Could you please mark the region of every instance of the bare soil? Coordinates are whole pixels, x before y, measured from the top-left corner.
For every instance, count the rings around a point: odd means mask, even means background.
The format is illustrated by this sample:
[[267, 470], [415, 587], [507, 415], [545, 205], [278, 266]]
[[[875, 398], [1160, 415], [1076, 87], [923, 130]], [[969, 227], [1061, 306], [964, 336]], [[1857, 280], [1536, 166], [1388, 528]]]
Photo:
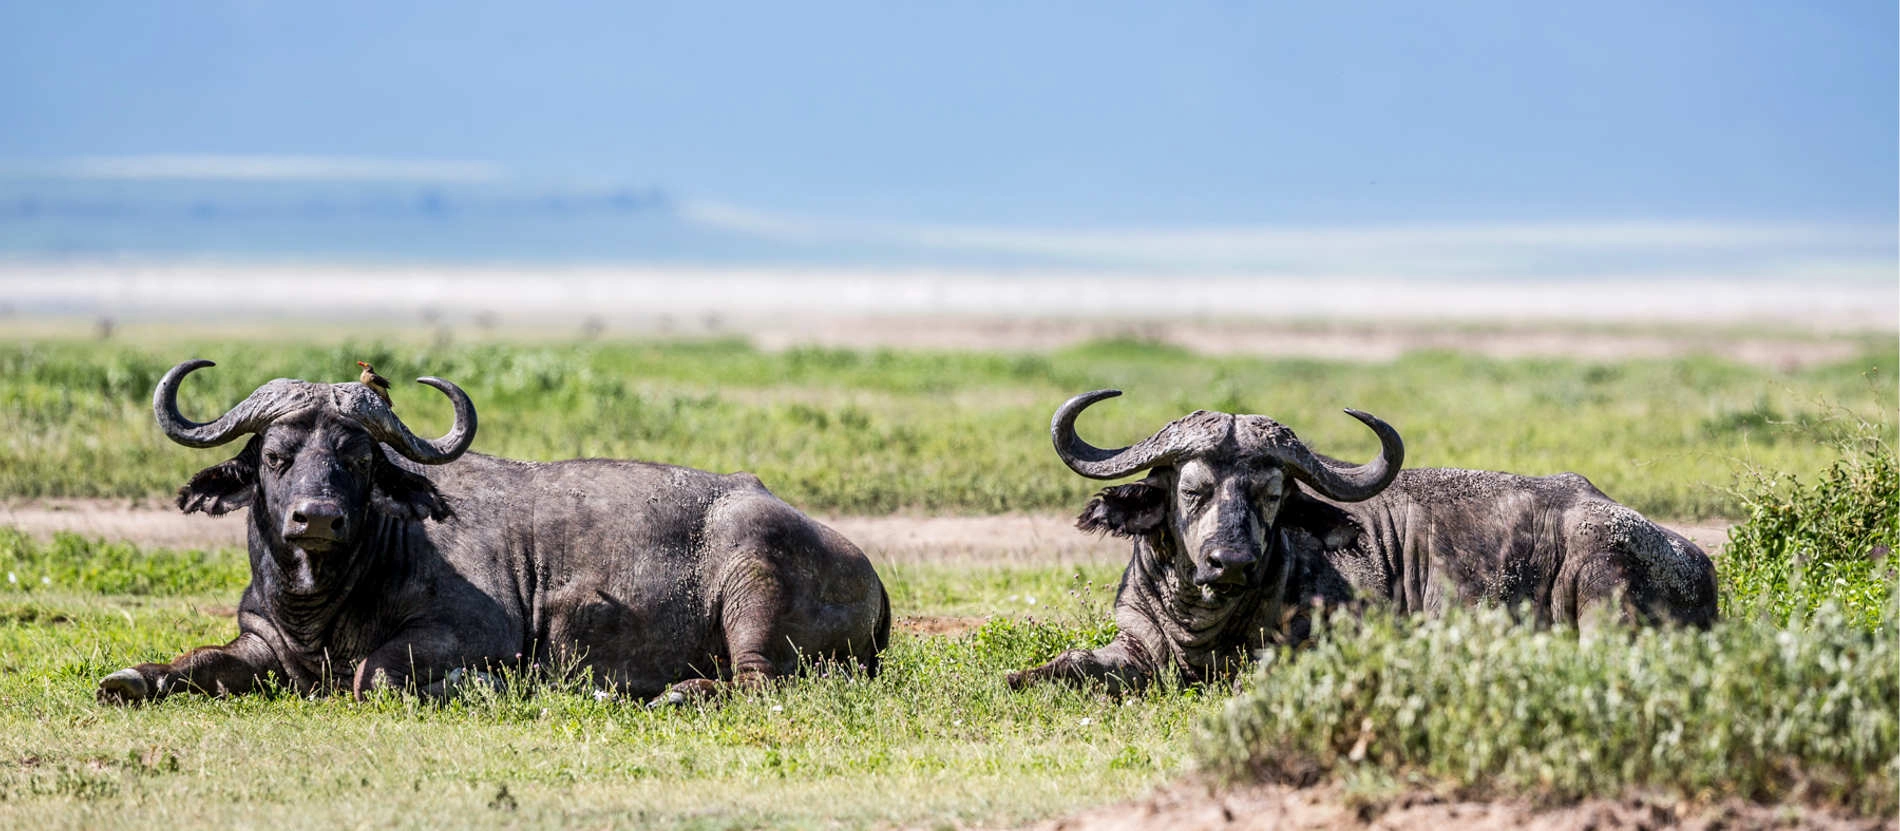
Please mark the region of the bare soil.
[[[1022, 514], [983, 516], [925, 516], [900, 514], [884, 516], [822, 516], [818, 518], [858, 544], [876, 562], [902, 565], [931, 564], [1002, 565], [1012, 564], [1057, 565], [1117, 561], [1126, 557], [1126, 543], [1075, 531], [1070, 517], [1053, 514]], [[61, 531], [132, 542], [144, 546], [172, 548], [242, 547], [247, 543], [243, 511], [214, 518], [203, 514], [184, 514], [161, 500], [43, 499], [0, 501], [0, 526], [11, 526], [43, 539]]]
[[[822, 516], [818, 518], [858, 544], [875, 563], [899, 565], [937, 564], [976, 565], [1060, 565], [1119, 562], [1127, 557], [1127, 542], [1076, 531], [1069, 515], [1048, 513], [975, 516], [927, 516], [907, 514], [880, 516]], [[168, 503], [155, 500], [49, 499], [0, 501], [0, 526], [12, 526], [43, 539], [59, 531], [132, 542], [144, 546], [171, 548], [242, 547], [247, 543], [243, 512], [217, 517], [181, 513]], [[1724, 541], [1733, 522], [1714, 520], [1689, 523], [1664, 522], [1715, 555]]]
[[1297, 829], [1340, 831], [1351, 829], [1509, 831], [1516, 828], [1537, 831], [1630, 831], [1675, 828], [1721, 831], [1800, 828], [1853, 831], [1896, 828], [1894, 819], [1857, 817], [1818, 808], [1794, 805], [1765, 805], [1732, 799], [1709, 805], [1688, 804], [1662, 797], [1635, 797], [1618, 800], [1594, 799], [1572, 805], [1541, 808], [1525, 801], [1463, 801], [1419, 791], [1373, 801], [1354, 796], [1335, 784], [1303, 788], [1265, 784], [1229, 789], [1191, 781], [1170, 785], [1133, 802], [1093, 809], [1028, 827], [1034, 831], [1133, 831], [1151, 829], [1178, 831], [1279, 831]]
[[990, 618], [982, 616], [944, 616], [919, 615], [898, 617], [894, 622], [894, 627], [898, 630], [914, 635], [961, 635], [981, 627]]

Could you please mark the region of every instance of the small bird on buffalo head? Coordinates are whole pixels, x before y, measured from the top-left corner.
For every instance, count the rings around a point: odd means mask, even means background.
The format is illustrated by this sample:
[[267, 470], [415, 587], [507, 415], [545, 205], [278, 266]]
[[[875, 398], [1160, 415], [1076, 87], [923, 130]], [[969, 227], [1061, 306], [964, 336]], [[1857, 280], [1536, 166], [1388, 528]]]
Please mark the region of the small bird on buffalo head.
[[386, 404], [391, 403], [390, 394], [390, 381], [376, 373], [372, 365], [358, 360], [357, 365], [362, 368], [358, 380], [377, 394]]

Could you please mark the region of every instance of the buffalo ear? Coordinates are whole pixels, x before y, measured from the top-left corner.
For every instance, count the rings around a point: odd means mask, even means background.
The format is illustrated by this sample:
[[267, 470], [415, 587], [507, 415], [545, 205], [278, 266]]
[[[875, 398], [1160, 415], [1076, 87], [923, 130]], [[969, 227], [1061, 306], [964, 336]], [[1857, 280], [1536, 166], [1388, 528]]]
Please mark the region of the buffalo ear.
[[1327, 550], [1339, 550], [1352, 545], [1361, 533], [1361, 528], [1351, 515], [1336, 506], [1310, 497], [1296, 489], [1291, 489], [1280, 508], [1274, 523], [1284, 530], [1297, 530], [1309, 535]]
[[1076, 528], [1088, 532], [1105, 532], [1115, 536], [1130, 537], [1145, 536], [1161, 528], [1165, 521], [1168, 498], [1167, 490], [1147, 480], [1106, 488], [1097, 493], [1076, 520]]
[[440, 521], [453, 515], [448, 502], [428, 478], [410, 472], [390, 462], [379, 446], [373, 466], [374, 474], [370, 503], [377, 512], [396, 518], [414, 520], [431, 519]]
[[260, 439], [253, 436], [239, 454], [231, 459], [199, 471], [177, 493], [176, 505], [186, 514], [201, 511], [213, 516], [221, 515], [247, 506], [252, 502], [256, 492]]

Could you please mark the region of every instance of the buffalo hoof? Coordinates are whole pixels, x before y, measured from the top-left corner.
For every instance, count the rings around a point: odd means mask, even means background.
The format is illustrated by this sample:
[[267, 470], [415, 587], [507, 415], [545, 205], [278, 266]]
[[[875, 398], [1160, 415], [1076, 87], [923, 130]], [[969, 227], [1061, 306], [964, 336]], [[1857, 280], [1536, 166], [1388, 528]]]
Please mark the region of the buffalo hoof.
[[673, 689], [647, 702], [646, 707], [652, 709], [685, 705], [691, 698], [684, 691]]
[[117, 705], [134, 704], [142, 702], [150, 698], [151, 686], [140, 672], [135, 669], [127, 668], [110, 674], [101, 680], [97, 693], [97, 699], [100, 704]]

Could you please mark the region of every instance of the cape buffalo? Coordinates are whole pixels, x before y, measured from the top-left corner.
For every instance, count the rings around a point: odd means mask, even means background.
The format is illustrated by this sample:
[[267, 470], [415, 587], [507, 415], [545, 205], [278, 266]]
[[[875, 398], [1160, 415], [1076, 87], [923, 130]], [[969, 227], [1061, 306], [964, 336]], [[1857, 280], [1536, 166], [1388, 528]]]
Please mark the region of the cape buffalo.
[[1160, 672], [1175, 671], [1190, 680], [1205, 680], [1254, 649], [1304, 640], [1311, 609], [1365, 602], [1385, 604], [1397, 612], [1434, 614], [1453, 604], [1492, 603], [1528, 610], [1538, 623], [1579, 624], [1599, 609], [1624, 620], [1708, 625], [1715, 616], [1716, 592], [1711, 561], [1696, 545], [1614, 501], [1576, 473], [1542, 477], [1450, 469], [1400, 470], [1405, 449], [1396, 430], [1370, 414], [1346, 409], [1379, 437], [1382, 453], [1367, 464], [1352, 466], [1312, 452], [1288, 428], [1264, 416], [1195, 411], [1131, 447], [1105, 451], [1079, 439], [1073, 424], [1084, 408], [1121, 392], [1103, 389], [1074, 397], [1059, 408], [1051, 424], [1056, 453], [1075, 473], [1108, 480], [1147, 470], [1142, 480], [1101, 490], [1077, 519], [1078, 529], [1133, 538], [1133, 552], [1114, 603], [1119, 635], [1100, 650], [1069, 650], [1043, 666], [1009, 674], [1012, 688], [1047, 680], [1103, 681], [1112, 689], [1141, 685]]
[[656, 463], [591, 459], [537, 464], [466, 453], [477, 429], [474, 406], [458, 386], [433, 377], [418, 380], [448, 395], [456, 416], [450, 432], [433, 442], [414, 437], [374, 390], [358, 382], [331, 384], [275, 379], [212, 423], [194, 423], [179, 414], [175, 395], [185, 375], [213, 363], [194, 359], [171, 369], [153, 395], [156, 420], [169, 438], [188, 447], [213, 447], [250, 434], [237, 456], [199, 472], [178, 493], [180, 509], [218, 514], [248, 507], [251, 580], [239, 603], [238, 636], [226, 645], [199, 647], [167, 663], [142, 664], [104, 677], [97, 693], [103, 702], [139, 702], [183, 690], [242, 694], [270, 676], [300, 691], [348, 685], [357, 695], [383, 685], [443, 693], [468, 670], [548, 661], [591, 669], [597, 682], [623, 693], [678, 701], [730, 681], [753, 683], [797, 670], [801, 659], [855, 660], [874, 672], [889, 631], [889, 603], [877, 574], [854, 544], [779, 500], [749, 473], [722, 475]]

